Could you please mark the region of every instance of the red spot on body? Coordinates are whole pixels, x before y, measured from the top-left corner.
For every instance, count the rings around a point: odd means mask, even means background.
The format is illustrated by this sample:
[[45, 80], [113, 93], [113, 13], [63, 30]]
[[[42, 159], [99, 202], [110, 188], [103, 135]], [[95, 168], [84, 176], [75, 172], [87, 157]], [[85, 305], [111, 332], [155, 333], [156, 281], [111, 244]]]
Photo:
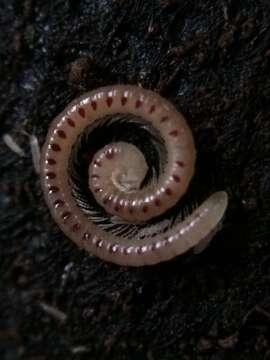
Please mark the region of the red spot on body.
[[177, 130], [173, 130], [168, 134], [174, 137], [177, 137], [179, 133], [179, 131]]
[[95, 165], [99, 167], [101, 167], [101, 161], [99, 160], [95, 160], [94, 162], [94, 166]]
[[97, 102], [93, 100], [92, 102], [91, 100], [91, 106], [93, 110], [96, 110], [97, 108]]
[[54, 206], [56, 209], [63, 206], [64, 204], [64, 202], [62, 200], [58, 199], [54, 202]]
[[113, 98], [111, 96], [107, 97], [107, 100], [106, 100], [108, 107], [112, 107], [111, 106], [113, 102]]
[[101, 240], [97, 240], [95, 244], [97, 247], [102, 247], [103, 243], [104, 242], [100, 239]]
[[106, 158], [110, 160], [114, 157], [114, 152], [111, 150], [110, 150], [106, 152]]
[[71, 118], [67, 118], [67, 123], [70, 125], [68, 126], [75, 127], [75, 123]]
[[172, 194], [172, 190], [170, 188], [166, 188], [165, 191], [165, 193], [169, 196], [173, 195]]
[[56, 178], [56, 174], [53, 172], [48, 172], [46, 175], [47, 178], [52, 179]]
[[123, 96], [121, 99], [122, 106], [124, 106], [127, 102], [128, 99], [126, 99], [128, 98]]
[[52, 144], [51, 145], [51, 149], [56, 152], [57, 152], [61, 151], [61, 147], [58, 145], [60, 144], [54, 143]]
[[148, 211], [148, 206], [144, 205], [142, 209], [144, 213], [147, 213]]
[[121, 206], [120, 204], [116, 204], [114, 208], [115, 211], [118, 212], [120, 210]]
[[55, 165], [56, 163], [55, 159], [51, 158], [50, 158], [46, 160], [47, 164], [51, 165]]
[[59, 191], [59, 188], [56, 186], [50, 186], [49, 189], [49, 194], [55, 193]]
[[84, 118], [85, 118], [86, 112], [85, 114], [85, 109], [81, 107], [78, 109], [78, 111], [79, 115]]
[[184, 167], [184, 163], [183, 162], [178, 160], [177, 162], [176, 160], [177, 165], [180, 167]]
[[139, 98], [136, 102], [135, 107], [136, 105], [136, 109], [137, 108], [141, 107], [142, 103], [142, 102]]
[[64, 212], [62, 215], [62, 219], [65, 221], [69, 219], [71, 215], [71, 213], [69, 212]]
[[161, 203], [160, 199], [156, 198], [154, 202], [156, 206], [160, 206], [161, 204]]
[[140, 245], [137, 249], [137, 254], [142, 254], [142, 248]]
[[66, 134], [65, 131], [61, 130], [57, 130], [57, 133], [60, 138], [65, 139], [66, 138]]
[[79, 229], [80, 231], [80, 225], [77, 223], [76, 223], [72, 226], [71, 230], [74, 232], [78, 231]]
[[180, 181], [180, 177], [179, 176], [174, 174], [173, 176], [172, 176], [175, 182], [179, 183]]
[[117, 250], [117, 248], [116, 244], [110, 244], [108, 247], [108, 251], [111, 253], [115, 253]]
[[155, 110], [155, 105], [152, 105], [149, 111], [150, 114], [154, 112]]
[[132, 214], [134, 213], [134, 211], [133, 207], [130, 207], [129, 209], [129, 213]]
[[123, 251], [125, 255], [128, 255], [129, 254], [128, 247], [125, 247]]
[[156, 244], [154, 243], [149, 245], [149, 249], [150, 251], [154, 251], [157, 250]]
[[86, 233], [84, 233], [83, 236], [83, 240], [88, 241], [90, 239], [91, 235], [92, 234]]
[[165, 116], [161, 118], [160, 122], [162, 123], [168, 121], [169, 118], [167, 117], [169, 116]]

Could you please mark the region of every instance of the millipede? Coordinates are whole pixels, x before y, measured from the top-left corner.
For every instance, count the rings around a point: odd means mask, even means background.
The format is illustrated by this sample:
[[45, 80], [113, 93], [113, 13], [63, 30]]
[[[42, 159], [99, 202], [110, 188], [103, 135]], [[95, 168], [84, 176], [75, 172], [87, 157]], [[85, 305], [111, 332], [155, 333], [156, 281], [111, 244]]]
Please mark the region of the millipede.
[[166, 218], [168, 211], [174, 207], [187, 191], [195, 171], [196, 151], [192, 133], [183, 115], [168, 101], [152, 91], [129, 85], [117, 85], [99, 88], [83, 95], [69, 104], [51, 123], [41, 155], [41, 182], [46, 202], [54, 219], [66, 236], [79, 246], [100, 258], [120, 265], [137, 266], [150, 265], [169, 260], [189, 250], [198, 248], [218, 227], [222, 220], [228, 204], [228, 194], [224, 191], [215, 192], [183, 220], [172, 223]]

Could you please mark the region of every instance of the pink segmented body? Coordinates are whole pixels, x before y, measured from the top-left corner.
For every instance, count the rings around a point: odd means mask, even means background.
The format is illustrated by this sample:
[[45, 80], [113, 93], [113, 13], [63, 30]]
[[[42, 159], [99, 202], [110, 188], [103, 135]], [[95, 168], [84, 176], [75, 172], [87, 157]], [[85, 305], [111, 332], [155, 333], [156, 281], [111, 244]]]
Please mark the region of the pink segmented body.
[[117, 114], [131, 114], [141, 118], [155, 128], [162, 137], [167, 153], [164, 169], [157, 179], [142, 187], [141, 186], [147, 171], [147, 165], [141, 152], [134, 145], [121, 141], [111, 142], [96, 153], [89, 164], [88, 173], [88, 181], [89, 187], [97, 203], [111, 216], [116, 216], [130, 223], [140, 223], [159, 216], [175, 205], [186, 191], [194, 173], [196, 153], [192, 134], [183, 116], [167, 101], [151, 91], [132, 86], [116, 85], [95, 90], [86, 94], [72, 102], [51, 124], [42, 153], [42, 185], [46, 201], [54, 218], [65, 234], [79, 246], [105, 260], [124, 265], [136, 266], [153, 264], [173, 258], [196, 246], [210, 233], [214, 230], [222, 218], [227, 206], [227, 194], [223, 192], [214, 193], [186, 219], [170, 228], [166, 231], [144, 239], [129, 239], [109, 233], [90, 220], [87, 215], [78, 205], [72, 192], [68, 169], [70, 156], [76, 140], [89, 125], [96, 123], [105, 116]]

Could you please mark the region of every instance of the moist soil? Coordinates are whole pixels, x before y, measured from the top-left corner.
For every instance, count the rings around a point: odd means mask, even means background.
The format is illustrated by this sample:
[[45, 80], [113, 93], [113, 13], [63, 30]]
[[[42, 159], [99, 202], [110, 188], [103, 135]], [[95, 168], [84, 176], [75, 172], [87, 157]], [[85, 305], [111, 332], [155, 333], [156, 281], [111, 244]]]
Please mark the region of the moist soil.
[[[270, 87], [270, 4], [268, 0], [143, 0], [57, 0], [53, 1], [31, 0], [0, 0], [0, 251], [0, 359], [5, 360], [121, 359], [162, 360], [190, 359], [229, 360], [270, 359]], [[153, 90], [168, 99], [185, 115], [193, 132], [198, 153], [196, 172], [190, 194], [191, 201], [197, 203], [197, 194], [205, 194], [224, 189], [229, 193], [229, 207], [221, 228], [207, 249], [200, 255], [179, 257], [169, 262], [151, 267], [134, 268], [122, 267], [104, 262], [79, 249], [64, 236], [52, 219], [43, 199], [39, 177], [33, 165], [30, 142], [34, 137], [42, 147], [50, 122], [73, 99], [87, 91], [114, 83], [135, 84]], [[3, 134], [8, 134], [21, 148], [24, 154], [17, 154], [5, 143]]]

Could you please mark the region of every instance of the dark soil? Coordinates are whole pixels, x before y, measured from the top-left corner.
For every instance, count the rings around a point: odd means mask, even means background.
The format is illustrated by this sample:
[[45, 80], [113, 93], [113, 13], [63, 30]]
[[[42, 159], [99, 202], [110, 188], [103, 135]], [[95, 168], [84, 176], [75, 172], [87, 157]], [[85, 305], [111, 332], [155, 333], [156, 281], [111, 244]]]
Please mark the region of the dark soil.
[[[270, 359], [270, 75], [270, 0], [54, 0], [0, 0], [0, 177], [0, 239], [0, 360], [111, 359], [167, 360], [184, 359], [245, 359]], [[225, 189], [230, 195], [229, 208], [222, 228], [208, 249], [199, 256], [189, 258], [183, 257], [158, 266], [137, 269], [115, 266], [90, 256], [66, 239], [51, 218], [42, 196], [39, 178], [34, 170], [27, 133], [35, 135], [42, 146], [50, 121], [76, 96], [96, 87], [115, 83], [139, 84], [161, 94], [172, 101], [185, 115], [194, 132], [198, 152], [197, 169], [191, 196], [196, 202], [196, 193], [201, 189], [206, 192]], [[23, 158], [11, 151], [1, 139], [5, 132], [27, 153]]]

